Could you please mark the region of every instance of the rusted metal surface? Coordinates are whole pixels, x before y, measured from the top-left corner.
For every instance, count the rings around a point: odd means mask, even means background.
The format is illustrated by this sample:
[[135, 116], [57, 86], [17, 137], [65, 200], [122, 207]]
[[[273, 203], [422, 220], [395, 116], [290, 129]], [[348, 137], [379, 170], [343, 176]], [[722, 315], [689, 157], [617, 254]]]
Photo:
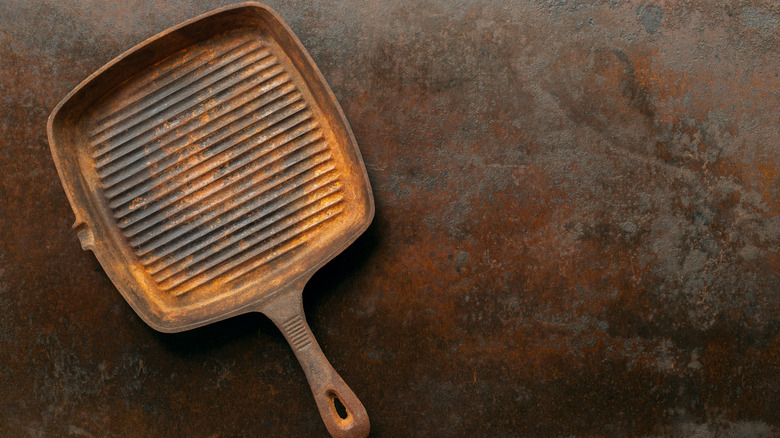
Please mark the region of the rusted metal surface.
[[[309, 320], [325, 351], [372, 414], [372, 436], [772, 436], [778, 435], [780, 240], [780, 95], [780, 12], [775, 2], [534, 2], [512, 5], [482, 0], [459, 2], [268, 2], [300, 38], [337, 96], [359, 143], [376, 199], [376, 218], [365, 234], [312, 278], [303, 294]], [[162, 335], [145, 325], [121, 298], [93, 255], [83, 252], [70, 227], [73, 218], [48, 150], [44, 122], [57, 101], [89, 74], [133, 44], [217, 6], [220, 2], [5, 2], [0, 9], [0, 118], [0, 188], [4, 207], [0, 229], [0, 432], [13, 436], [325, 436], [301, 374], [271, 321], [256, 315], [241, 316], [184, 333]]]

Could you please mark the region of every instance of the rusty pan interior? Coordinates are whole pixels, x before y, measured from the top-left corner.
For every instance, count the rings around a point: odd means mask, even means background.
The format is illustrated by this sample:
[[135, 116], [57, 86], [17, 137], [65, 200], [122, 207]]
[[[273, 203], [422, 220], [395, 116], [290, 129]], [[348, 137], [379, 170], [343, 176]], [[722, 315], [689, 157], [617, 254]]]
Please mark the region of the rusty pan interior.
[[[314, 271], [349, 245], [369, 225], [375, 209], [363, 161], [345, 117], [319, 71], [296, 37], [274, 12], [259, 3], [246, 3], [213, 11], [160, 34], [127, 51], [85, 80], [56, 107], [49, 120], [48, 135], [55, 163], [76, 217], [75, 227], [83, 248], [92, 250], [113, 282], [142, 320], [164, 333], [186, 330], [248, 311], [263, 311], [280, 327], [301, 360], [330, 433], [340, 436], [357, 436], [368, 432], [368, 419], [359, 403], [327, 364], [306, 324], [300, 304], [300, 292]], [[334, 416], [336, 397], [347, 407], [347, 415]], [[320, 386], [312, 378], [329, 383]]]

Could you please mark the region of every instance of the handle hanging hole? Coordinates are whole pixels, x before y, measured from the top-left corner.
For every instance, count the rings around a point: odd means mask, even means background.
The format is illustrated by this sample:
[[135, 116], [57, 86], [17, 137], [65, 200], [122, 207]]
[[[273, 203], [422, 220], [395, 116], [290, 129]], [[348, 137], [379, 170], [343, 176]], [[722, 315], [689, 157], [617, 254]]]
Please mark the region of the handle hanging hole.
[[336, 393], [329, 390], [327, 394], [331, 402], [331, 408], [340, 419], [344, 423], [350, 423], [352, 419], [351, 414]]
[[334, 397], [333, 400], [334, 406], [340, 418], [345, 419], [347, 419], [348, 415], [348, 414], [345, 407], [341, 401], [338, 397]]

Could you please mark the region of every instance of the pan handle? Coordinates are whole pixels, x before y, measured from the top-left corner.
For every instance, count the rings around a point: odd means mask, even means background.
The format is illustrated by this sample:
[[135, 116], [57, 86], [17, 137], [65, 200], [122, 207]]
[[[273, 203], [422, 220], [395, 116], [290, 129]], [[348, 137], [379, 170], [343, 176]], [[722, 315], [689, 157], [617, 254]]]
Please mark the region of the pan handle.
[[260, 310], [269, 317], [281, 331], [292, 348], [302, 367], [309, 383], [320, 414], [327, 429], [334, 438], [364, 438], [368, 436], [370, 424], [366, 410], [358, 398], [331, 365], [323, 353], [306, 321], [302, 303], [302, 286], [278, 292]]

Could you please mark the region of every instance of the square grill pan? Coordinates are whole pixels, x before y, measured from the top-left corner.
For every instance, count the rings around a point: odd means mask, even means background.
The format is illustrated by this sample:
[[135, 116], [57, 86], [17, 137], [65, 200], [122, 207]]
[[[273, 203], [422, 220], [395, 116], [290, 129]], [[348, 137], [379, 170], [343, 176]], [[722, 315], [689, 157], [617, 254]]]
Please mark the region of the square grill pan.
[[[56, 107], [48, 122], [49, 142], [60, 177], [76, 216], [74, 227], [84, 249], [91, 249], [123, 296], [143, 320], [159, 331], [176, 333], [250, 311], [264, 312], [281, 328], [303, 365], [327, 427], [334, 436], [358, 436], [368, 432], [368, 420], [362, 405], [326, 361], [304, 320], [300, 293], [313, 273], [357, 238], [372, 221], [374, 206], [369, 181], [352, 132], [328, 85], [296, 37], [275, 13], [260, 3], [246, 3], [210, 12], [162, 33], [127, 51], [86, 79]], [[347, 416], [336, 413], [334, 400], [338, 398], [347, 407]]]

